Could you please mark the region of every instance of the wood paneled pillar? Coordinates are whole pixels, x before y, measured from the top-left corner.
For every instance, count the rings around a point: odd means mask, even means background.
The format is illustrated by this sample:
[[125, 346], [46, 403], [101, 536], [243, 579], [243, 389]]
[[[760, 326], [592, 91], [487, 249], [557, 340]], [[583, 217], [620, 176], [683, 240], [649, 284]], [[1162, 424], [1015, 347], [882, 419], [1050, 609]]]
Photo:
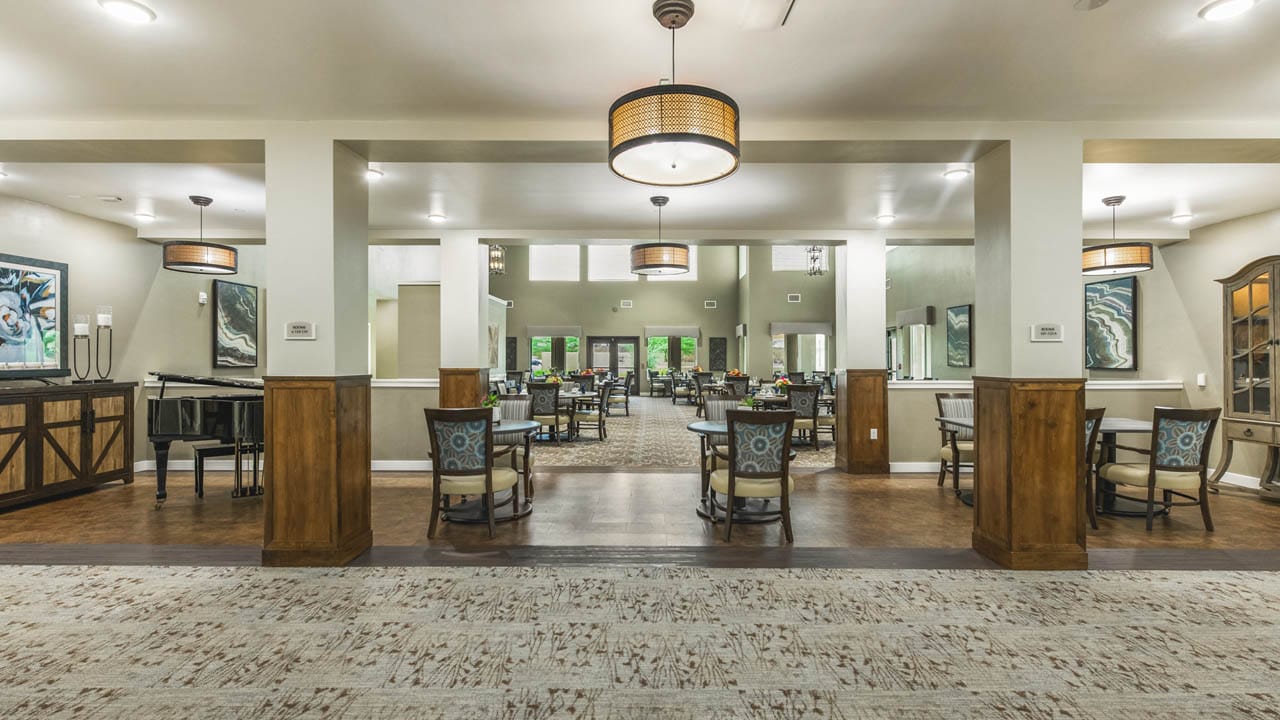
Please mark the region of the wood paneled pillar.
[[1082, 482], [1084, 467], [1084, 379], [1020, 379], [975, 376], [975, 488], [973, 548], [985, 557], [1011, 569], [1083, 569], [1088, 567]]
[[440, 384], [439, 400], [441, 408], [479, 408], [489, 392], [489, 370], [485, 368], [441, 368], [439, 372]]
[[888, 409], [887, 371], [883, 369], [844, 370], [836, 375], [836, 424], [836, 466], [849, 474], [887, 474], [889, 470]]
[[265, 440], [266, 450], [264, 546], [262, 555], [263, 565], [287, 566], [302, 565], [329, 566], [344, 565], [371, 546], [371, 469], [370, 380], [369, 375], [329, 377], [266, 377], [265, 382]]

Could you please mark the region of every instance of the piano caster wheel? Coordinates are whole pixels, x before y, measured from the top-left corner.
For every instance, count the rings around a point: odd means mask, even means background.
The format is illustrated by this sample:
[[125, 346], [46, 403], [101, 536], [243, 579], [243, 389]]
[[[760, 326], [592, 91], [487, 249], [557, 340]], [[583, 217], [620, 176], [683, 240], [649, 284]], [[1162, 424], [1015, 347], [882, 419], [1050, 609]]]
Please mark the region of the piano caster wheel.
[[155, 504], [155, 509], [158, 511], [162, 509], [164, 502], [164, 500], [157, 500]]

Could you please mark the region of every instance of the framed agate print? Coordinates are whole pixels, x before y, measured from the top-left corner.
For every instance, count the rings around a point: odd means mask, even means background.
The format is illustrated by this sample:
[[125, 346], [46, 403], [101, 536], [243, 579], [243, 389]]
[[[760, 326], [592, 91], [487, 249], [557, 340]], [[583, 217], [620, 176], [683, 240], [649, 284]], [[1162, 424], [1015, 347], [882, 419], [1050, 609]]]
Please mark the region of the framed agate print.
[[258, 287], [220, 280], [213, 280], [214, 309], [213, 326], [213, 367], [218, 368], [252, 368], [258, 365]]
[[1138, 370], [1137, 346], [1138, 309], [1137, 298], [1137, 278], [1132, 276], [1100, 281], [1086, 284], [1084, 289], [1085, 353], [1085, 367], [1091, 369]]

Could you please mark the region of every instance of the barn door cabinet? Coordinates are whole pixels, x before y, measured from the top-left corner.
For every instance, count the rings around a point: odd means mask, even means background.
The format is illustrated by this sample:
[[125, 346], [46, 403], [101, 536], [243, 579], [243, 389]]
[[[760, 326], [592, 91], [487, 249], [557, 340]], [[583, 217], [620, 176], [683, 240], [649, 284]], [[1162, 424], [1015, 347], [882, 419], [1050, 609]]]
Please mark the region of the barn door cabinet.
[[133, 482], [134, 383], [102, 383], [96, 384], [0, 388], [0, 508], [56, 496], [113, 481]]

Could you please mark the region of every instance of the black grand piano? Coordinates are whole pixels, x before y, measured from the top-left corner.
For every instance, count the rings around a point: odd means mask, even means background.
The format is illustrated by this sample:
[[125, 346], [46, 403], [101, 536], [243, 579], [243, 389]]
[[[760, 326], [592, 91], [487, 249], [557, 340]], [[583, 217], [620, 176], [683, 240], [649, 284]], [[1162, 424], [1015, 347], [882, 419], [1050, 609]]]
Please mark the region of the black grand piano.
[[[235, 485], [232, 498], [262, 495], [263, 490], [259, 477], [257, 457], [263, 446], [264, 437], [262, 380], [254, 378], [215, 378], [151, 372], [162, 383], [158, 397], [148, 398], [148, 438], [155, 448], [157, 481], [156, 506], [159, 510], [166, 498], [167, 464], [171, 443], [175, 441], [197, 442], [216, 441], [214, 446], [197, 448], [197, 470], [201, 468], [204, 457], [212, 455], [230, 455], [235, 457]], [[166, 385], [170, 382], [251, 390], [257, 392], [228, 395], [165, 397]], [[241, 465], [244, 452], [254, 457], [252, 486], [244, 488]], [[196, 491], [202, 497], [202, 473], [198, 473]]]

